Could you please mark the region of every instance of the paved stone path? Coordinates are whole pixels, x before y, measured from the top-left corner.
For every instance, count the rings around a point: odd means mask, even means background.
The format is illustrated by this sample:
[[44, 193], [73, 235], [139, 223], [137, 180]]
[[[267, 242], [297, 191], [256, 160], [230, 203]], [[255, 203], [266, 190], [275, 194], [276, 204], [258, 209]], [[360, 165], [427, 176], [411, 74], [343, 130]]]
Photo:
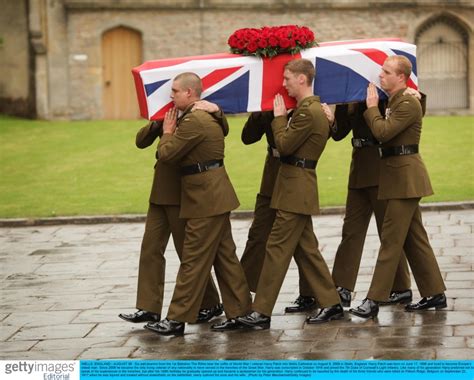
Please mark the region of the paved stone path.
[[[473, 268], [473, 235], [474, 211], [424, 212], [423, 218], [448, 288], [448, 310], [417, 313], [405, 313], [402, 306], [387, 306], [382, 308], [377, 321], [366, 321], [347, 314], [344, 320], [317, 326], [304, 324], [305, 314], [284, 315], [284, 307], [298, 295], [296, 266], [292, 263], [278, 299], [270, 331], [236, 331], [228, 333], [212, 333], [207, 325], [187, 325], [184, 337], [161, 337], [143, 329], [141, 324], [130, 324], [119, 319], [117, 313], [134, 310], [139, 249], [144, 226], [140, 224], [65, 225], [40, 227], [0, 228], [1, 299], [0, 359], [91, 359], [114, 358], [167, 359], [368, 359], [474, 359]], [[315, 217], [314, 226], [324, 255], [330, 268], [340, 239], [342, 215]], [[366, 243], [355, 295], [355, 305], [363, 299], [369, 286], [379, 244], [373, 220]], [[168, 249], [164, 313], [169, 303], [179, 263], [172, 244]], [[250, 220], [233, 220], [233, 231], [240, 257], [244, 247]], [[415, 290], [416, 301], [420, 297]]]

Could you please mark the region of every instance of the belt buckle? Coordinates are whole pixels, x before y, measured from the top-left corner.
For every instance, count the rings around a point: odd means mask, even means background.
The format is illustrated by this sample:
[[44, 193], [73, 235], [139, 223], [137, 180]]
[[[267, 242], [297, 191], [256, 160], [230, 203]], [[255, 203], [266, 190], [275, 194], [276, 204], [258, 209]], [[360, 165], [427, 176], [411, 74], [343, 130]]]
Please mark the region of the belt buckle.
[[295, 166], [297, 167], [304, 168], [305, 166], [305, 159], [298, 159], [296, 162]]
[[199, 161], [197, 164], [198, 172], [201, 173], [204, 171], [202, 165], [201, 167], [201, 163]]
[[405, 155], [409, 153], [408, 150], [405, 145], [401, 145], [401, 150], [400, 155]]
[[353, 143], [354, 147], [359, 148], [361, 148], [363, 146], [362, 141], [362, 139], [355, 139], [353, 140], [354, 144]]
[[378, 147], [379, 157], [382, 158], [383, 158], [383, 149], [380, 147]]

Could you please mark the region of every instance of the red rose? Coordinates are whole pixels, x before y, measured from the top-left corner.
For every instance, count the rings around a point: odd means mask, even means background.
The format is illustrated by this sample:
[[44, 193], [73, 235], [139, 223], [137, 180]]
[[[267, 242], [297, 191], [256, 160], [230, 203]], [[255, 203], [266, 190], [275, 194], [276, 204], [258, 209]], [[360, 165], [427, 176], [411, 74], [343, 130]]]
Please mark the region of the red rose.
[[258, 46], [256, 42], [252, 41], [250, 42], [249, 42], [247, 46], [247, 50], [251, 53], [255, 52], [257, 50]]
[[257, 40], [257, 44], [259, 48], [263, 48], [262, 49], [267, 47], [267, 43], [266, 39], [260, 38], [262, 39]]
[[236, 36], [234, 35], [233, 35], [229, 37], [228, 42], [229, 46], [233, 48], [235, 48], [237, 46], [237, 42], [238, 40]]
[[240, 50], [244, 49], [246, 44], [245, 43], [243, 40], [238, 40], [236, 44], [236, 47]]
[[279, 43], [280, 47], [284, 49], [288, 48], [290, 45], [290, 41], [286, 38], [280, 38]]
[[270, 36], [268, 39], [268, 43], [271, 47], [275, 47], [278, 46], [278, 38], [274, 36]]

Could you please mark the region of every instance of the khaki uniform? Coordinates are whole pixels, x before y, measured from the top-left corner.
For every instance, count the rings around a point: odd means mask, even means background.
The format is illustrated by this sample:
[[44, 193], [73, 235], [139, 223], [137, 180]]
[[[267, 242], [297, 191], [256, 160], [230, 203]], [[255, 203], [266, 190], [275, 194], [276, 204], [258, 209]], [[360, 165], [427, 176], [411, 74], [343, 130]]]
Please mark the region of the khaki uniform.
[[[209, 273], [213, 265], [218, 280], [225, 311], [228, 319], [249, 313], [251, 301], [250, 294], [244, 273], [236, 255], [236, 248], [232, 237], [229, 217], [231, 211], [240, 205], [224, 166], [200, 173], [181, 176], [181, 208], [180, 217], [186, 219], [185, 236], [181, 263], [177, 277], [175, 289], [168, 313], [168, 318], [182, 322], [193, 322], [203, 299], [207, 278], [204, 274]], [[159, 161], [178, 164], [181, 168], [224, 158], [224, 137], [229, 130], [223, 114], [219, 120], [203, 111], [190, 112], [191, 104], [179, 120], [175, 134], [166, 134], [161, 138], [158, 148]]]
[[[354, 291], [362, 255], [365, 239], [372, 214], [374, 213], [378, 232], [380, 237], [386, 205], [386, 200], [377, 200], [378, 192], [379, 162], [380, 160], [377, 145], [353, 147], [349, 176], [346, 209], [342, 231], [342, 239], [336, 254], [332, 274], [333, 279], [336, 285]], [[366, 109], [365, 103], [359, 103], [350, 106], [344, 105], [338, 105], [335, 112], [336, 126], [332, 133], [333, 140], [340, 141], [352, 130], [354, 139], [364, 139], [376, 142], [362, 115]], [[402, 291], [411, 288], [411, 283], [408, 265], [404, 254], [402, 254], [391, 291]], [[381, 103], [381, 110], [385, 110], [385, 103]], [[349, 113], [349, 107], [353, 108]]]
[[[403, 250], [404, 250], [422, 298], [442, 293], [446, 290], [433, 250], [429, 243], [428, 237], [422, 223], [419, 205], [420, 197], [432, 195], [433, 192], [427, 171], [419, 153], [415, 154], [385, 157], [380, 160], [379, 191], [378, 198], [387, 201], [387, 205], [382, 228], [381, 245], [371, 285], [367, 297], [375, 301], [385, 301], [389, 296], [398, 263]], [[375, 138], [381, 142], [383, 148], [419, 144], [421, 134], [422, 116], [422, 108], [419, 101], [409, 95], [403, 95], [403, 89], [390, 97], [386, 112], [386, 119], [381, 115], [378, 107], [371, 107], [365, 111], [364, 116]]]
[[[327, 307], [339, 304], [339, 296], [336, 290], [328, 268], [318, 248], [318, 242], [314, 233], [311, 216], [319, 213], [316, 173], [314, 169], [306, 169], [288, 164], [281, 164], [272, 196], [271, 207], [277, 210], [275, 220], [267, 243], [265, 260], [258, 284], [253, 310], [270, 316], [274, 306], [290, 262], [293, 256], [307, 279], [311, 292], [318, 300], [321, 307]], [[289, 123], [286, 116], [275, 117], [272, 124], [276, 147], [282, 156], [295, 156], [302, 159], [318, 160], [326, 144], [329, 134], [329, 126], [317, 96], [311, 96], [304, 99], [295, 111]]]
[[[180, 179], [178, 167], [157, 161], [155, 169], [143, 239], [141, 249], [139, 267], [137, 297], [136, 308], [160, 314], [162, 309], [164, 289], [166, 260], [164, 254], [171, 233], [179, 259], [181, 259], [184, 236], [185, 221], [179, 218], [180, 206]], [[151, 146], [162, 133], [161, 124], [152, 129], [152, 122], [140, 129], [136, 137], [136, 146], [141, 149]], [[201, 308], [211, 308], [220, 302], [218, 293], [213, 280], [209, 275], [208, 282]]]
[[[241, 140], [247, 145], [260, 141], [263, 135], [266, 135], [268, 146], [268, 152], [265, 161], [259, 193], [257, 195], [253, 221], [248, 234], [248, 239], [241, 259], [241, 263], [243, 268], [251, 291], [255, 293], [265, 257], [265, 248], [276, 214], [276, 210], [270, 208], [271, 198], [280, 165], [279, 153], [276, 150], [271, 124], [274, 117], [272, 111], [266, 112], [255, 112], [250, 115], [242, 131]], [[311, 296], [309, 285], [300, 269], [299, 281], [299, 291], [301, 296]]]

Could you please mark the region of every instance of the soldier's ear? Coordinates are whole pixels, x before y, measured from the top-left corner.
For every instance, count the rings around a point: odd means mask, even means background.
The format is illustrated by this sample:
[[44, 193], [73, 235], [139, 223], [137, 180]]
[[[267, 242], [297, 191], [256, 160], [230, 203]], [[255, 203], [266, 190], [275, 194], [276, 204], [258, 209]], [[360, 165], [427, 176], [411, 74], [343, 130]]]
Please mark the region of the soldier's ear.
[[300, 73], [299, 75], [298, 73], [298, 82], [301, 84], [305, 84], [307, 81], [307, 79], [305, 75]]

